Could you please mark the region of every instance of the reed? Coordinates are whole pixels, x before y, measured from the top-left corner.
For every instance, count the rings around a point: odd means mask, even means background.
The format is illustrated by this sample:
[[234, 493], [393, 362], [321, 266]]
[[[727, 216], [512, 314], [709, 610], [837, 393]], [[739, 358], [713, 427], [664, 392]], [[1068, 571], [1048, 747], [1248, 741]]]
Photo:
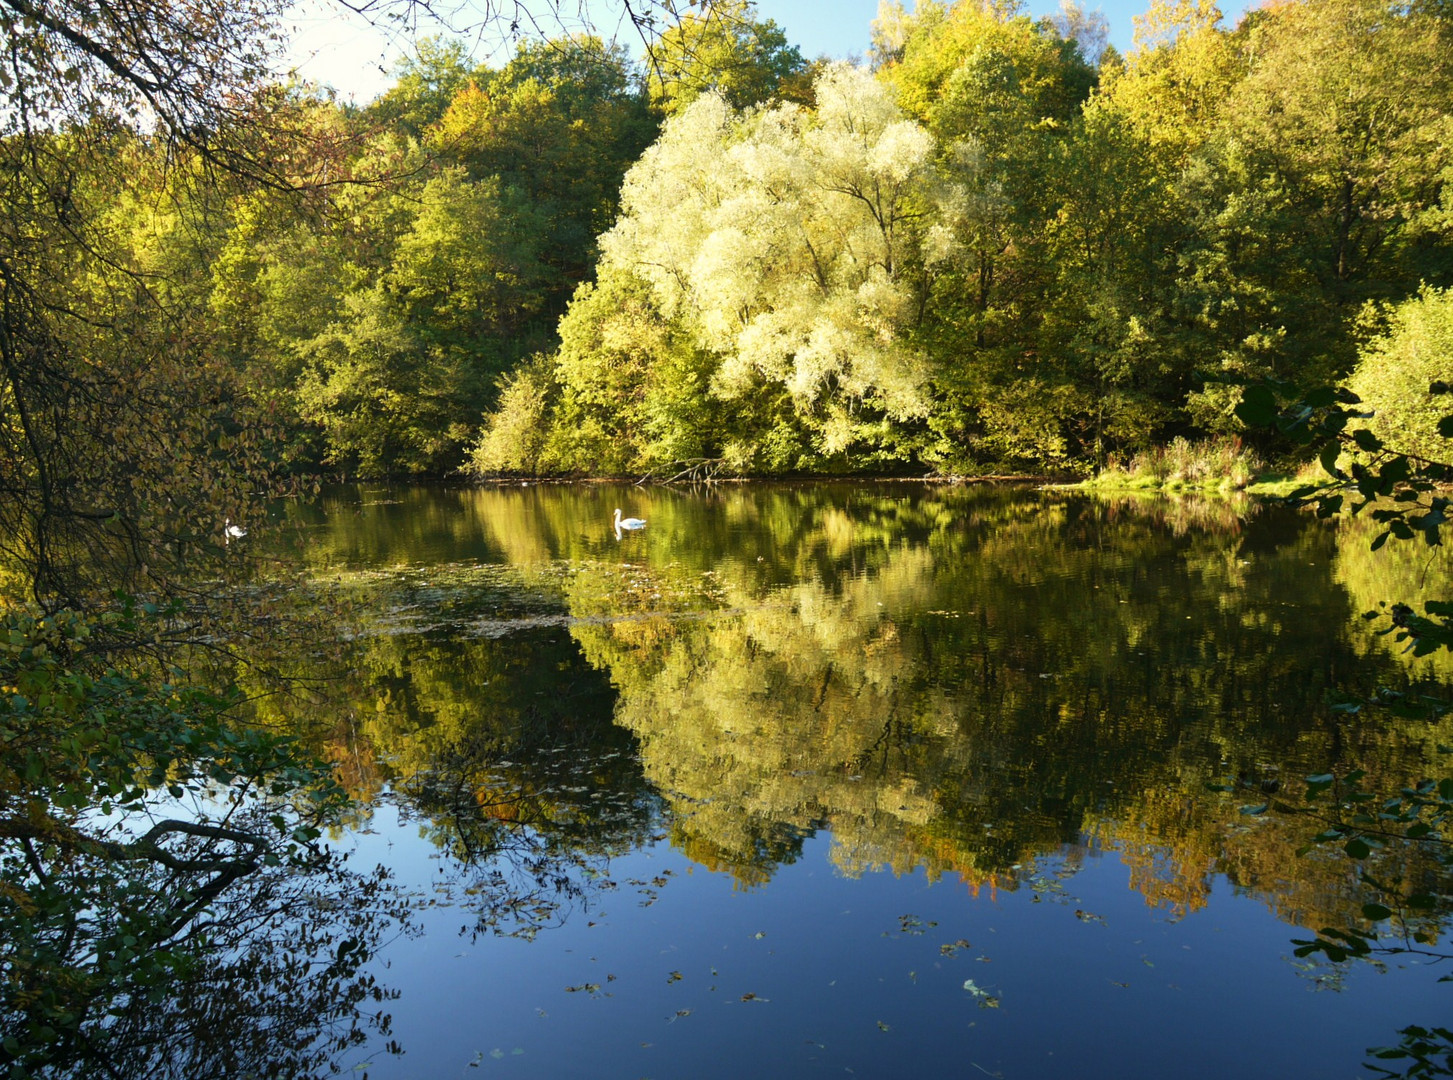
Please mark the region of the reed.
[[1229, 491], [1239, 491], [1248, 488], [1265, 466], [1258, 454], [1236, 438], [1207, 440], [1194, 442], [1178, 436], [1168, 444], [1138, 452], [1127, 463], [1121, 464], [1112, 459], [1089, 484], [1096, 486], [1131, 488], [1187, 489]]

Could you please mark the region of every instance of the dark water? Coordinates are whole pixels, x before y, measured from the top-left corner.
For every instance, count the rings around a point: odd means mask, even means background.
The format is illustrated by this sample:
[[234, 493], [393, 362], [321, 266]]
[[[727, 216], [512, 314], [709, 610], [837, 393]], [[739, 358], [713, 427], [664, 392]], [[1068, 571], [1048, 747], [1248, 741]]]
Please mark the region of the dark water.
[[[1362, 768], [1375, 791], [1453, 771], [1436, 747], [1453, 743], [1453, 723], [1334, 708], [1383, 688], [1449, 694], [1450, 665], [1408, 661], [1359, 614], [1379, 601], [1453, 594], [1441, 552], [1366, 549], [1372, 533], [1269, 507], [1092, 499], [1072, 494], [906, 485], [729, 488], [708, 494], [603, 486], [471, 490], [355, 488], [280, 510], [271, 545], [337, 591], [352, 613], [347, 650], [316, 659], [326, 696], [264, 703], [267, 719], [301, 726], [362, 800], [353, 828], [336, 839], [358, 865], [386, 864], [414, 907], [413, 922], [371, 957], [381, 993], [368, 1045], [338, 1048], [336, 1067], [382, 1077], [700, 1077], [783, 1076], [1206, 1077], [1363, 1076], [1367, 1048], [1394, 1043], [1406, 1025], [1447, 1023], [1453, 992], [1429, 957], [1401, 951], [1341, 966], [1293, 954], [1308, 928], [1359, 926], [1372, 892], [1335, 846], [1297, 854], [1321, 826], [1303, 813], [1303, 776]], [[1388, 848], [1369, 868], [1447, 894], [1451, 885], [1425, 853]], [[615, 506], [649, 525], [617, 537], [609, 524]], [[1241, 808], [1269, 800], [1288, 808], [1250, 817]]]

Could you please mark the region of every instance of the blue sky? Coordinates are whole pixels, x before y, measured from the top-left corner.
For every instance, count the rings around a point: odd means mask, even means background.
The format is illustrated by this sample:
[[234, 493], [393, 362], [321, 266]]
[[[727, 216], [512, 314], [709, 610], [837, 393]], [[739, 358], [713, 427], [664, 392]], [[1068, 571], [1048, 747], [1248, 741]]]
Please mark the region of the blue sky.
[[[808, 59], [824, 54], [836, 58], [865, 54], [869, 44], [870, 24], [877, 14], [878, 0], [757, 0], [759, 13], [777, 22]], [[1100, 10], [1110, 22], [1111, 41], [1122, 53], [1130, 48], [1133, 30], [1132, 16], [1145, 12], [1150, 0], [1081, 0], [1088, 11]], [[1036, 17], [1059, 12], [1059, 0], [1027, 0], [1028, 11]], [[1248, 5], [1244, 0], [1223, 0], [1222, 9], [1232, 22]], [[914, 0], [906, 0], [905, 6], [912, 10]]]
[[[365, 103], [391, 83], [388, 73], [403, 46], [367, 26], [338, 18], [338, 9], [325, 0], [299, 0], [288, 16], [294, 43], [290, 60], [305, 78], [333, 86], [344, 96]], [[871, 23], [877, 14], [878, 0], [757, 0], [760, 15], [776, 21], [809, 60], [823, 54], [837, 59], [867, 53]], [[1082, 0], [1086, 9], [1102, 11], [1110, 22], [1111, 42], [1123, 52], [1129, 48], [1133, 31], [1132, 16], [1145, 10], [1150, 0]], [[1059, 0], [1027, 0], [1027, 8], [1035, 17], [1059, 11]], [[1232, 20], [1246, 7], [1245, 0], [1224, 0], [1223, 9]], [[607, 36], [614, 27], [608, 14], [597, 21]], [[594, 8], [601, 12], [609, 11], [609, 0], [595, 0]]]
[[[877, 12], [879, 0], [758, 0], [758, 9], [763, 16], [775, 20], [809, 59], [824, 54], [836, 58], [865, 54], [869, 45], [870, 25]], [[1111, 22], [1112, 42], [1123, 51], [1130, 41], [1132, 15], [1142, 11], [1149, 4], [1124, 0], [1106, 0], [1098, 4], [1092, 0], [1083, 5], [1089, 10], [1100, 8]], [[1035, 16], [1057, 12], [1059, 8], [1058, 0], [1031, 0], [1027, 7]], [[907, 0], [905, 6], [912, 10], [912, 0]]]

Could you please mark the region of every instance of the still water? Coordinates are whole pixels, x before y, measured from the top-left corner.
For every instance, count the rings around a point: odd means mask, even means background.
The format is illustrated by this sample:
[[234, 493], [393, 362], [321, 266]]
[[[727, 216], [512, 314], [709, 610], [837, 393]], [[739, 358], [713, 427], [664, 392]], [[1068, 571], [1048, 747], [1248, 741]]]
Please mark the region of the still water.
[[[1453, 723], [1337, 707], [1381, 688], [1449, 694], [1451, 665], [1409, 659], [1359, 615], [1381, 600], [1453, 595], [1449, 561], [1439, 550], [1369, 550], [1365, 528], [1251, 504], [1127, 501], [1023, 490], [898, 484], [728, 487], [706, 493], [603, 485], [474, 489], [353, 487], [279, 509], [270, 549], [334, 592], [350, 614], [346, 649], [318, 651], [319, 695], [265, 700], [264, 715], [305, 729], [361, 802], [336, 842], [356, 866], [386, 865], [414, 914], [381, 934], [367, 969], [378, 982], [365, 1046], [339, 1047], [334, 1067], [382, 1078], [495, 1077], [1353, 1077], [1408, 1024], [1446, 1024], [1453, 1011], [1447, 966], [1411, 951], [1337, 965], [1294, 953], [1311, 928], [1363, 926], [1362, 905], [1378, 899], [1335, 845], [1298, 854], [1321, 826], [1302, 811], [1306, 775], [1362, 768], [1375, 791], [1452, 772], [1436, 748], [1453, 743]], [[1381, 876], [1451, 891], [1426, 853], [1389, 848], [1367, 864]], [[614, 533], [614, 508], [648, 521], [641, 532]]]

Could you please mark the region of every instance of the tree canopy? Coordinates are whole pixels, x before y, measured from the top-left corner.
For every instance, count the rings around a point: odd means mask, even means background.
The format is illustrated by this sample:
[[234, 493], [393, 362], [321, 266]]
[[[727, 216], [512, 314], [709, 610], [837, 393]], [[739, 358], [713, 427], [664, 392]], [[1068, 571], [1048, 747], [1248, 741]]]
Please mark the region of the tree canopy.
[[[30, 207], [27, 281], [56, 283], [27, 325], [65, 326], [60, 303], [88, 258], [86, 294], [111, 305], [125, 274], [189, 327], [187, 364], [228, 422], [229, 453], [244, 445], [278, 473], [443, 474], [462, 465], [562, 472], [644, 469], [704, 456], [746, 472], [1088, 470], [1174, 438], [1242, 434], [1234, 409], [1242, 381], [1270, 376], [1312, 386], [1348, 376], [1391, 305], [1452, 283], [1449, 21], [1438, 6], [1343, 0], [1259, 8], [1229, 28], [1213, 3], [1159, 0], [1139, 19], [1134, 50], [1101, 56], [1096, 20], [1073, 6], [1039, 20], [1015, 3], [884, 6], [870, 68], [807, 63], [775, 24], [735, 0], [651, 22], [643, 56], [585, 33], [524, 41], [503, 58], [479, 65], [458, 38], [426, 40], [375, 104], [348, 109], [300, 88], [266, 88], [268, 7], [254, 5], [218, 16], [217, 81], [255, 90], [211, 98], [199, 71], [176, 83], [177, 105], [210, 119], [178, 128], [174, 149], [81, 119], [113, 104], [145, 126], [148, 86], [98, 60], [119, 28], [102, 20], [80, 44], [59, 36], [19, 74], [40, 111], [70, 108], [79, 127], [32, 161], [9, 206]], [[116, 352], [162, 379], [157, 350], [130, 332]], [[649, 284], [649, 319], [606, 309], [604, 296], [637, 296]], [[201, 516], [169, 526], [175, 543], [203, 540]], [[127, 184], [97, 179], [124, 158]], [[84, 62], [68, 84], [65, 49]], [[502, 431], [537, 433], [512, 449]], [[229, 162], [226, 184], [201, 183]]]

